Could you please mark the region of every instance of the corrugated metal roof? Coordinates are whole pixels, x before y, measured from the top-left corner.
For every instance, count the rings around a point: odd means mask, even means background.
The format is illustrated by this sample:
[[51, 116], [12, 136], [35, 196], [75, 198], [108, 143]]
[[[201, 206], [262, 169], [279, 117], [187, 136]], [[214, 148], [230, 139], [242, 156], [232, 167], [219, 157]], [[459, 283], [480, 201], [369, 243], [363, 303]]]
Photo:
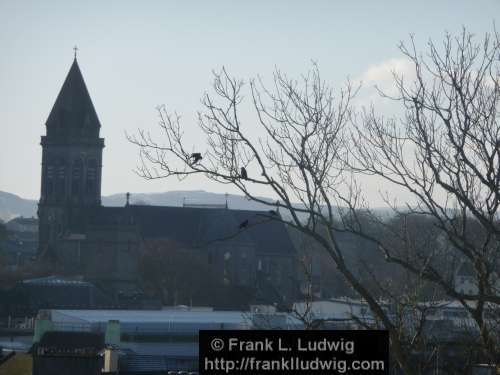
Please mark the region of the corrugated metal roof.
[[[121, 332], [131, 334], [161, 335], [166, 333], [170, 335], [181, 335], [186, 334], [197, 335], [199, 330], [253, 329], [255, 321], [262, 321], [262, 314], [254, 314], [250, 312], [234, 311], [190, 311], [168, 310], [51, 310], [51, 318], [55, 325], [64, 325], [65, 329], [70, 331], [72, 324], [77, 331], [79, 326], [93, 326], [92, 330], [104, 331], [109, 320], [116, 320], [120, 321]], [[301, 324], [296, 318], [289, 314], [279, 313], [269, 317], [275, 324], [275, 328], [280, 327], [284, 329], [300, 328]]]

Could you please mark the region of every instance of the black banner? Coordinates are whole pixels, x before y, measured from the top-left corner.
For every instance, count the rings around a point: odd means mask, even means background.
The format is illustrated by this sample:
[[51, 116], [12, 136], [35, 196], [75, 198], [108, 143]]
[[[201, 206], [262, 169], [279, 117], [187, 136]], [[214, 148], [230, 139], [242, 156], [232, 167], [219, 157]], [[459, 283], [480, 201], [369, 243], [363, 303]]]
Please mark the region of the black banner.
[[199, 338], [199, 372], [203, 375], [234, 374], [263, 374], [267, 375], [294, 374], [389, 374], [389, 347], [388, 332], [381, 330], [351, 330], [327, 331], [271, 330], [205, 331], [201, 330]]

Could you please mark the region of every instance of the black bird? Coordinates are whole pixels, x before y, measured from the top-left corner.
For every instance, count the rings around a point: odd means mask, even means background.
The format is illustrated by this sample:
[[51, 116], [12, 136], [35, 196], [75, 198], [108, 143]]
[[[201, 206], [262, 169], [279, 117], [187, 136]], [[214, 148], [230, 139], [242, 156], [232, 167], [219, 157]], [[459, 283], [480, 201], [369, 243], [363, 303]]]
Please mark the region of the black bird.
[[278, 215], [276, 214], [278, 213], [274, 210], [270, 210], [268, 211], [269, 213], [270, 214], [274, 216]]
[[245, 179], [246, 180], [248, 179], [248, 175], [246, 170], [243, 166], [241, 169], [241, 178]]
[[195, 164], [201, 160], [202, 160], [203, 157], [202, 157], [201, 153], [193, 153], [192, 152], [191, 157], [193, 160], [193, 164]]
[[239, 224], [239, 229], [243, 229], [247, 227], [249, 223], [249, 221], [247, 218], [246, 220]]

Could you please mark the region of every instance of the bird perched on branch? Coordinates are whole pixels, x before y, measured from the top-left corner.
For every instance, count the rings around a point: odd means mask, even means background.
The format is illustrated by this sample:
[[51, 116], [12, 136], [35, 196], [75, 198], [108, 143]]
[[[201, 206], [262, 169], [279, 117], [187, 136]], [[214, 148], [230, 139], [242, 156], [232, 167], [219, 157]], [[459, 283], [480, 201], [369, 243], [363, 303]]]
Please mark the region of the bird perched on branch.
[[202, 157], [201, 153], [193, 153], [192, 152], [191, 157], [193, 160], [192, 164], [195, 164], [202, 160], [203, 157]]
[[247, 218], [246, 220], [240, 223], [239, 225], [239, 229], [243, 229], [247, 227], [249, 223], [249, 221]]
[[241, 174], [240, 172], [241, 178], [242, 178], [246, 180], [248, 179], [248, 175], [246, 170], [243, 166], [241, 169]]

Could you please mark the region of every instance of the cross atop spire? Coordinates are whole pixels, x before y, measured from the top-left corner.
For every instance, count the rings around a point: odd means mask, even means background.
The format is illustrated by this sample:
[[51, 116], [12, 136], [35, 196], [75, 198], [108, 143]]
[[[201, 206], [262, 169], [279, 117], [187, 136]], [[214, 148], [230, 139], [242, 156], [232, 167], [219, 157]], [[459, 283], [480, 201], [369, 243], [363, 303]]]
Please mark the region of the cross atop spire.
[[74, 53], [74, 58], [76, 61], [77, 55], [78, 47], [76, 45], [73, 47]]

